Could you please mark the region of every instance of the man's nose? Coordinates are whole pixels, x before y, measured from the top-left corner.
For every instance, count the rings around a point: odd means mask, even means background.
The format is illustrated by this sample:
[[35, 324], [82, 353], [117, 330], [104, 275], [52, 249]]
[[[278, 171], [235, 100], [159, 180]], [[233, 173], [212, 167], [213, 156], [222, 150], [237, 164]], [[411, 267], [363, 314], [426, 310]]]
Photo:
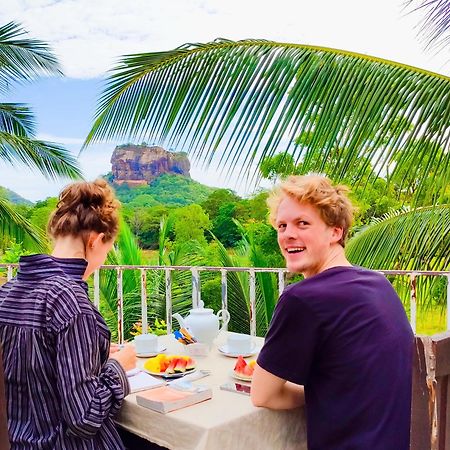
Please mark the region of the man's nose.
[[293, 226], [287, 225], [286, 226], [284, 234], [286, 238], [294, 238], [295, 236], [295, 228]]

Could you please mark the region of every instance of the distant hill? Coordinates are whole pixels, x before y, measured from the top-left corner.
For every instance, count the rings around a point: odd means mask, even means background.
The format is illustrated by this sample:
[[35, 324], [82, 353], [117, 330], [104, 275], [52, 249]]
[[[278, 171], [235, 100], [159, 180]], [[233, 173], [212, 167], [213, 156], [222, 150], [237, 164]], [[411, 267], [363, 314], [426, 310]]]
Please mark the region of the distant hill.
[[28, 206], [32, 206], [33, 204], [34, 203], [22, 197], [18, 194], [4, 187], [0, 186], [0, 198], [2, 198], [6, 199], [12, 203], [15, 204], [19, 204]]
[[126, 184], [114, 186], [117, 196], [122, 203], [135, 207], [147, 207], [161, 205], [183, 206], [195, 203], [202, 203], [215, 188], [206, 186], [185, 176], [177, 175], [162, 174], [156, 178], [147, 185], [136, 187], [131, 187]]

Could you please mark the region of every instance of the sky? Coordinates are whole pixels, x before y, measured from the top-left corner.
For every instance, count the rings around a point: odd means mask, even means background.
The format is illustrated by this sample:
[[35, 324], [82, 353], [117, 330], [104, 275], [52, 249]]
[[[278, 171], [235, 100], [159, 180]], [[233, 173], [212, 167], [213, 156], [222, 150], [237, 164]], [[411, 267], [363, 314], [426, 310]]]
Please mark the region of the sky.
[[[77, 156], [90, 127], [106, 72], [113, 67], [121, 55], [143, 52], [168, 50], [189, 42], [207, 42], [219, 37], [235, 40], [256, 38], [338, 48], [388, 59], [450, 76], [450, 66], [447, 53], [424, 52], [424, 45], [417, 36], [420, 14], [407, 14], [402, 7], [403, 0], [342, 0], [338, 2], [330, 0], [279, 0], [275, 1], [255, 0], [10, 0], [3, 1], [0, 11], [0, 25], [13, 21], [18, 22], [29, 32], [29, 36], [49, 43], [61, 63], [65, 77], [40, 79], [28, 85], [15, 88], [0, 101], [28, 103], [35, 112], [38, 138], [62, 144]], [[0, 184], [33, 201], [56, 195], [69, 180], [51, 181], [25, 167], [13, 168], [0, 162]], [[111, 170], [110, 158], [115, 146], [123, 142], [105, 142], [87, 148], [81, 154], [79, 160], [86, 179], [92, 179]], [[229, 187], [242, 195], [251, 193], [250, 189], [218, 174], [213, 166], [208, 169], [191, 165], [191, 178], [211, 186]]]

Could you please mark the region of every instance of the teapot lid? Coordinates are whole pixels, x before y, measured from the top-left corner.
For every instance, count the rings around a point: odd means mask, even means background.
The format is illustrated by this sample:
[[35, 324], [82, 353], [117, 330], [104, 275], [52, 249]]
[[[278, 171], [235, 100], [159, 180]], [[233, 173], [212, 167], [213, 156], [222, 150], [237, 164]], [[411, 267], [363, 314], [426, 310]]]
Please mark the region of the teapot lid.
[[213, 309], [209, 308], [204, 308], [204, 303], [201, 299], [199, 302], [199, 306], [200, 307], [191, 309], [190, 312], [192, 314], [196, 314], [209, 315], [214, 313]]

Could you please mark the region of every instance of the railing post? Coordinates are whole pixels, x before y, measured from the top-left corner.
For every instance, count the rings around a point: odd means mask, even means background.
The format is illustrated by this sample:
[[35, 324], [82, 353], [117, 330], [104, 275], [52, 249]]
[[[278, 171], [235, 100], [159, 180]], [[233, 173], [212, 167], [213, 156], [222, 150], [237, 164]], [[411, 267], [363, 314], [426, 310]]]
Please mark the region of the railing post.
[[416, 284], [416, 274], [414, 273], [409, 274], [410, 280], [410, 322], [414, 335], [416, 332], [417, 317]]
[[117, 284], [118, 306], [118, 312], [117, 310], [118, 318], [118, 343], [123, 345], [124, 341], [123, 312], [123, 271], [120, 267], [116, 269], [117, 271]]
[[140, 270], [141, 280], [141, 311], [142, 329], [142, 333], [144, 334], [148, 333], [147, 309], [147, 283], [146, 272], [145, 268]]
[[198, 268], [194, 267], [191, 269], [192, 277], [192, 302], [193, 308], [198, 308], [199, 306], [200, 294], [200, 278]]
[[[224, 309], [228, 311], [227, 296], [227, 271], [223, 269], [221, 269], [221, 293], [222, 309]], [[228, 324], [224, 327], [225, 332], [227, 330]]]
[[280, 297], [283, 292], [285, 287], [285, 283], [284, 272], [283, 270], [279, 270], [278, 273], [278, 297]]
[[10, 265], [8, 265], [7, 268], [7, 281], [10, 281], [13, 277], [13, 267]]
[[100, 307], [100, 289], [99, 285], [100, 285], [99, 269], [96, 269], [94, 273], [94, 305], [99, 311]]
[[256, 282], [255, 273], [254, 269], [249, 269], [249, 285], [250, 293], [249, 291], [250, 301], [250, 333], [252, 336], [256, 336]]
[[172, 290], [171, 283], [172, 285], [171, 278], [171, 269], [165, 268], [165, 283], [166, 305], [166, 318], [167, 334], [172, 334]]

